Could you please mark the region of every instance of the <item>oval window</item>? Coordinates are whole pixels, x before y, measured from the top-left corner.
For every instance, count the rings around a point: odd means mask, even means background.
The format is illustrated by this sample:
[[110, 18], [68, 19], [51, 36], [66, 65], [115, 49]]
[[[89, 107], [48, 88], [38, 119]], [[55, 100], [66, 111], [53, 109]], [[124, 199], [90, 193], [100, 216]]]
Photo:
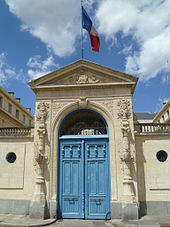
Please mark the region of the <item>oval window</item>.
[[16, 160], [16, 154], [13, 152], [11, 152], [7, 154], [6, 159], [9, 163], [14, 163]]
[[168, 156], [166, 152], [162, 150], [160, 151], [158, 151], [156, 155], [156, 156], [158, 160], [158, 161], [163, 162], [165, 162]]

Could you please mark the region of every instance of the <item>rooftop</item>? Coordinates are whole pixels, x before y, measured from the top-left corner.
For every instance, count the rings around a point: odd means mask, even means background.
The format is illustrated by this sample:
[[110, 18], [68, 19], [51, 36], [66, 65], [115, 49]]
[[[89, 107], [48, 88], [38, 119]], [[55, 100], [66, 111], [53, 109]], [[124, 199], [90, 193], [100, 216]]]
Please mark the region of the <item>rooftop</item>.
[[153, 120], [154, 118], [157, 114], [157, 112], [138, 112], [134, 114], [137, 116], [137, 120]]

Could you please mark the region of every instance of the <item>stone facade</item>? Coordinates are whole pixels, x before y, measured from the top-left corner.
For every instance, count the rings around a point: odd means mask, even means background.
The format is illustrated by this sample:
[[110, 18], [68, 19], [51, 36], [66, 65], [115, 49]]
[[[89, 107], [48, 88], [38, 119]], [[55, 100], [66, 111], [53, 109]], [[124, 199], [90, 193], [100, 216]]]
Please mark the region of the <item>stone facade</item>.
[[[163, 210], [165, 214], [169, 214], [170, 201], [169, 194], [170, 190], [169, 181], [170, 173], [169, 168], [170, 142], [169, 138], [170, 132], [170, 127], [168, 124], [159, 130], [152, 125], [145, 125], [144, 128], [134, 120], [132, 106], [132, 96], [137, 82], [137, 78], [114, 70], [106, 67], [82, 60], [74, 63], [45, 76], [31, 82], [30, 85], [36, 95], [36, 108], [34, 132], [30, 132], [24, 135], [18, 136], [14, 134], [11, 139], [0, 131], [0, 157], [3, 164], [0, 168], [2, 175], [2, 179], [0, 182], [0, 203], [4, 205], [0, 207], [0, 212], [26, 213], [35, 218], [45, 218], [57, 216], [58, 204], [58, 156], [59, 150], [58, 139], [60, 135], [60, 128], [63, 121], [67, 116], [75, 111], [88, 110], [99, 114], [106, 122], [108, 129], [110, 157], [109, 158], [110, 162], [111, 208], [111, 218], [134, 219], [138, 219], [140, 216], [148, 214], [157, 214]], [[12, 149], [17, 157], [15, 162], [11, 163], [7, 162], [7, 156]], [[164, 162], [157, 153], [162, 150], [167, 154], [167, 158]], [[11, 170], [15, 176], [15, 183], [10, 177]], [[7, 173], [3, 173], [6, 167]], [[15, 205], [15, 209], [9, 208]], [[12, 204], [10, 207], [6, 204]], [[14, 168], [18, 165], [18, 169]]]

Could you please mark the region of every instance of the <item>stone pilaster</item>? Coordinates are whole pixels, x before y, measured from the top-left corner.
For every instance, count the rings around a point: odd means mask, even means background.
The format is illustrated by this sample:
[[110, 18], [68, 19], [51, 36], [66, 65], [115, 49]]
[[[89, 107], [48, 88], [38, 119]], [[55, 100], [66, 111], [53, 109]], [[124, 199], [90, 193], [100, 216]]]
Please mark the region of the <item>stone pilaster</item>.
[[134, 219], [138, 219], [138, 205], [137, 205], [135, 193], [134, 188], [134, 183], [133, 181], [131, 168], [134, 160], [134, 158], [130, 150], [130, 135], [131, 131], [129, 121], [130, 116], [131, 118], [130, 108], [129, 110], [130, 104], [129, 100], [123, 99], [118, 102], [119, 110], [118, 116], [121, 120], [122, 143], [122, 146], [120, 158], [122, 163], [123, 171], [123, 184], [122, 205], [122, 219], [125, 220]]
[[48, 158], [45, 152], [45, 146], [46, 126], [46, 120], [48, 116], [48, 111], [49, 105], [43, 102], [38, 104], [37, 109], [37, 117], [36, 119], [39, 123], [37, 131], [38, 137], [38, 145], [37, 147], [35, 142], [35, 152], [34, 150], [35, 156], [35, 160], [36, 174], [37, 174], [35, 182], [35, 187], [33, 197], [30, 206], [30, 211], [29, 213], [31, 218], [37, 218], [44, 219], [45, 217], [46, 199], [45, 188], [44, 169], [45, 166], [48, 160]]

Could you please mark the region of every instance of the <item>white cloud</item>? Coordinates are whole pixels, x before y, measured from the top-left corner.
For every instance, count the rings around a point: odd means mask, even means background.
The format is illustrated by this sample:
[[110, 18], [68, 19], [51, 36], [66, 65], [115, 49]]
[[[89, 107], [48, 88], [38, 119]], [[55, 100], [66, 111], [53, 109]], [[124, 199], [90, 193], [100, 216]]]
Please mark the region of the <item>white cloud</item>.
[[61, 57], [65, 56], [70, 55], [75, 51], [75, 43], [76, 39], [80, 34], [80, 0], [78, 4], [77, 0], [56, 0], [58, 1], [50, 0], [18, 0], [6, 0], [6, 2], [9, 6], [10, 11], [16, 15], [20, 19], [22, 23], [22, 29], [29, 31], [32, 35], [38, 38], [54, 51], [55, 54]]
[[0, 55], [0, 83], [1, 85], [5, 84], [7, 80], [12, 79], [21, 80], [22, 82], [24, 78], [23, 77], [23, 73], [22, 69], [19, 71], [18, 71], [13, 67], [10, 66], [7, 61], [7, 53], [5, 52], [1, 52]]
[[28, 74], [31, 80], [36, 79], [39, 77], [40, 77], [49, 73], [53, 70], [55, 69], [55, 70], [60, 66], [54, 62], [54, 59], [52, 55], [48, 56], [47, 59], [43, 60], [41, 60], [41, 56], [37, 55], [37, 56], [30, 57], [27, 63], [27, 66], [31, 68], [31, 69], [28, 70]]
[[164, 84], [168, 84], [166, 85], [170, 84], [170, 75], [164, 75], [166, 76], [162, 76], [162, 83]]
[[[139, 46], [139, 50], [132, 53], [130, 52], [126, 52], [127, 55], [126, 60], [126, 72], [137, 75], [143, 79], [148, 80], [154, 77], [161, 72], [170, 72], [170, 67], [166, 64], [170, 59], [170, 15], [169, 11], [170, 7], [170, 1], [160, 0], [144, 0], [140, 1], [132, 0], [101, 0], [96, 15], [99, 25], [99, 32], [104, 35], [108, 39], [115, 40], [116, 32], [122, 32], [122, 37], [126, 36], [130, 36], [132, 37], [131, 41], [133, 45], [134, 39]], [[128, 47], [124, 49], [128, 51]]]
[[[127, 36], [129, 41], [128, 43], [123, 43], [122, 51], [118, 52], [125, 55], [126, 59], [125, 69], [127, 73], [135, 74], [144, 80], [148, 80], [157, 76], [161, 72], [170, 72], [170, 67], [166, 64], [170, 59], [170, 15], [169, 11], [170, 7], [170, 1], [162, 0], [99, 0], [84, 0], [84, 4], [93, 19], [98, 26], [97, 31], [114, 45], [119, 42], [116, 36], [117, 33], [122, 34], [122, 38]], [[74, 0], [35, 0], [5, 0], [9, 7], [11, 12], [17, 16], [22, 21], [22, 29], [26, 30], [46, 44], [47, 48], [50, 48], [58, 56], [63, 57], [72, 54], [76, 49], [76, 41], [80, 36], [80, 1]], [[95, 18], [91, 10], [94, 3], [98, 4], [95, 10]], [[134, 41], [138, 44], [138, 49], [133, 45]], [[29, 70], [29, 75], [33, 76], [33, 72]], [[39, 68], [37, 75], [42, 71]]]

